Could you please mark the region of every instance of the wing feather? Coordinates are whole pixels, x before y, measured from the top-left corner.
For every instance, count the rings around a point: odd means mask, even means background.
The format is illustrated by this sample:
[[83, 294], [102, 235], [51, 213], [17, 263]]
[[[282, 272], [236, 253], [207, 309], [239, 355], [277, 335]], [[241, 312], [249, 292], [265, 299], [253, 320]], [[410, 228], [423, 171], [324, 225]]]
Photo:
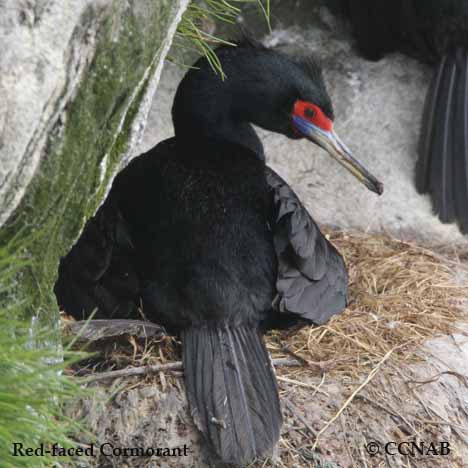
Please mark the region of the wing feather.
[[343, 259], [336, 249], [324, 236], [297, 196], [285, 181], [270, 168], [266, 166], [266, 178], [272, 193], [273, 205], [270, 225], [273, 232], [275, 249], [278, 258], [277, 299], [273, 307], [281, 313], [296, 314], [302, 318], [317, 324], [323, 324], [333, 315], [341, 312], [346, 307], [348, 275]]

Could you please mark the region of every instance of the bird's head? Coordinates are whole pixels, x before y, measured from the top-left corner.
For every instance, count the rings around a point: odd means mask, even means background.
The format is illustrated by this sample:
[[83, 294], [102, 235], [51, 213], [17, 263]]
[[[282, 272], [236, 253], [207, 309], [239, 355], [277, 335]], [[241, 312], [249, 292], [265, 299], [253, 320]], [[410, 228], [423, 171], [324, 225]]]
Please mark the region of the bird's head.
[[333, 119], [329, 117], [319, 105], [315, 104], [313, 99], [305, 100], [298, 98], [294, 103], [290, 116], [291, 126], [296, 136], [306, 138], [322, 148], [342, 165], [370, 190], [380, 195], [383, 193], [383, 184], [379, 181], [360, 163], [354, 158], [351, 152], [338, 136], [334, 130], [333, 125]]
[[[321, 147], [349, 171], [370, 190], [380, 195], [383, 191], [383, 185], [353, 157], [351, 152], [334, 131], [334, 115], [332, 103], [327, 91], [319, 63], [310, 58], [298, 60], [254, 44], [253, 54], [257, 55], [256, 60], [252, 59], [244, 67], [245, 79], [253, 92], [249, 92], [250, 101], [248, 107], [251, 113], [251, 121], [265, 129], [283, 134], [290, 138], [305, 138]], [[241, 100], [239, 106], [243, 105]]]
[[210, 69], [205, 59], [201, 59], [187, 75], [178, 90], [173, 110], [175, 125], [181, 127], [183, 122], [187, 125], [204, 125], [211, 133], [215, 132], [228, 139], [242, 144], [241, 137], [246, 140], [246, 134], [243, 130], [242, 123], [252, 123], [267, 130], [282, 134], [292, 139], [305, 138], [318, 145], [347, 169], [370, 190], [379, 194], [383, 193], [383, 185], [358, 162], [334, 131], [334, 117], [332, 104], [324, 82], [320, 66], [313, 59], [296, 59], [264, 47], [260, 44], [244, 41], [236, 47], [222, 47], [217, 49], [217, 54], [227, 78], [223, 80]]

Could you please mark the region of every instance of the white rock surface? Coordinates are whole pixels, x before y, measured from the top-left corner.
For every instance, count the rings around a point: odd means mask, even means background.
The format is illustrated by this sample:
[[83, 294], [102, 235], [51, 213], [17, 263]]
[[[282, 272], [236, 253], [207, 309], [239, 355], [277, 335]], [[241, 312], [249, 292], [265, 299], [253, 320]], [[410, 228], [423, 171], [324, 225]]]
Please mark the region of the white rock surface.
[[[92, 54], [96, 30], [91, 23], [96, 23], [102, 8], [109, 2], [88, 0], [69, 2], [67, 8], [63, 8], [60, 1], [41, 0], [36, 2], [22, 1], [0, 3], [0, 193], [0, 226], [17, 205], [39, 164], [41, 151], [52, 125], [58, 117], [68, 99], [60, 99], [61, 95], [70, 96], [79, 82], [82, 73]], [[96, 3], [96, 17], [87, 27], [77, 28], [83, 14], [92, 3]], [[72, 45], [83, 44], [79, 51]], [[63, 106], [56, 106], [59, 101]]]

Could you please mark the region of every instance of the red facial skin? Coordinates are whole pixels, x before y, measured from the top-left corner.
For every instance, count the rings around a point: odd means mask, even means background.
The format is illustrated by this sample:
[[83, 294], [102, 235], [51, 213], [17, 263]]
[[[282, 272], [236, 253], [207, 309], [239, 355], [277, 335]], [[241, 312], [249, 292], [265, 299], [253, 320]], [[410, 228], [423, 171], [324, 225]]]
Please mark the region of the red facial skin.
[[323, 112], [318, 106], [309, 102], [305, 101], [297, 100], [294, 106], [293, 115], [297, 116], [308, 121], [321, 129], [326, 132], [330, 132], [333, 127], [333, 123]]

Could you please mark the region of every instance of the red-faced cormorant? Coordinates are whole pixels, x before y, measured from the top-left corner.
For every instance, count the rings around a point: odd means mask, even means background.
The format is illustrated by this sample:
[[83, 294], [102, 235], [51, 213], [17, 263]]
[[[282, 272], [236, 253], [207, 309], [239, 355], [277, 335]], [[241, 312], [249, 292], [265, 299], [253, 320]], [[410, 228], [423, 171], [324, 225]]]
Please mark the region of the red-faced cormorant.
[[420, 137], [416, 170], [416, 188], [421, 193], [430, 193], [434, 209], [442, 222], [457, 222], [463, 234], [468, 234], [468, 0], [330, 0], [327, 4], [339, 10], [350, 18], [359, 50], [369, 60], [378, 60], [390, 52], [401, 51], [435, 67], [431, 84], [427, 94]]
[[282, 419], [276, 380], [262, 336], [264, 329], [286, 326], [299, 321], [321, 324], [346, 307], [347, 273], [341, 256], [322, 234], [290, 187], [265, 164], [262, 144], [251, 123], [294, 139], [307, 138], [321, 146], [374, 192], [381, 193], [382, 185], [354, 160], [333, 129], [333, 110], [319, 67], [313, 62], [292, 59], [247, 41], [235, 47], [218, 47], [217, 53], [227, 78], [223, 81], [202, 57], [188, 73], [178, 87], [173, 107], [175, 135], [132, 161], [116, 178], [106, 201], [86, 226], [83, 235], [61, 263], [55, 291], [61, 308], [78, 318], [86, 317], [97, 306], [97, 318], [122, 318], [135, 316], [140, 301], [147, 318], [180, 335], [182, 341], [186, 391], [194, 420], [223, 462], [246, 464], [271, 449], [279, 438]]

